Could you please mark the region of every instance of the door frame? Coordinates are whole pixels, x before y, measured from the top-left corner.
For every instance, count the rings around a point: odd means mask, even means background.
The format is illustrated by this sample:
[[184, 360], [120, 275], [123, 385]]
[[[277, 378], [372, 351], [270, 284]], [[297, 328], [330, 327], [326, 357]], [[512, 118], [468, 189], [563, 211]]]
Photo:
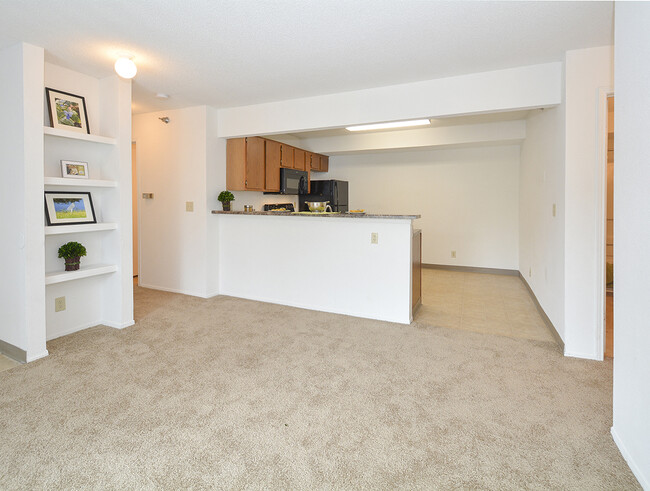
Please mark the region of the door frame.
[[597, 348], [596, 354], [598, 360], [604, 360], [606, 337], [606, 324], [605, 320], [606, 310], [606, 252], [607, 230], [607, 157], [608, 135], [608, 98], [614, 96], [614, 89], [610, 87], [601, 87], [598, 91], [598, 159], [597, 164], [598, 168], [596, 184], [596, 198], [597, 202], [596, 213], [596, 229], [598, 238], [596, 259], [599, 263], [595, 266], [597, 271], [594, 294], [596, 299], [596, 315], [597, 323], [595, 344]]

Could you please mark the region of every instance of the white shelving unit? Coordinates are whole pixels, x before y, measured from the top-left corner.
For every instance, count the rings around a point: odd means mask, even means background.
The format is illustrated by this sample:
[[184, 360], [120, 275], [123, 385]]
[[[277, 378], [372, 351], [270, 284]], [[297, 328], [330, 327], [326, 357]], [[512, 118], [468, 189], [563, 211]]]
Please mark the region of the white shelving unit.
[[100, 275], [116, 272], [118, 269], [117, 265], [100, 264], [98, 265], [94, 265], [82, 267], [78, 270], [74, 271], [66, 271], [46, 273], [45, 278], [45, 284], [49, 285], [87, 278]]
[[46, 135], [64, 138], [103, 144], [110, 145], [117, 145], [117, 139], [93, 134], [75, 133], [75, 132], [44, 126], [43, 131], [44, 135]]
[[61, 187], [104, 187], [108, 188], [113, 187], [117, 187], [117, 181], [98, 179], [77, 179], [57, 177], [44, 177], [44, 186]]
[[[90, 134], [49, 127], [47, 117], [42, 123], [43, 153], [43, 186], [46, 190], [59, 192], [86, 191], [91, 193], [95, 215], [99, 223], [44, 226], [45, 246], [45, 267], [44, 271], [46, 324], [47, 340], [97, 323], [117, 327], [124, 327], [133, 323], [133, 288], [131, 254], [131, 154], [131, 85], [115, 76], [98, 79], [45, 62], [44, 86], [85, 97]], [[77, 271], [62, 271], [64, 260], [58, 257], [58, 248], [69, 241], [81, 242], [88, 251]], [[63, 178], [60, 173], [60, 160], [84, 161], [88, 163], [89, 179]], [[66, 297], [66, 310], [55, 313], [54, 304], [58, 297]]]
[[91, 224], [69, 225], [45, 226], [45, 236], [53, 235], [74, 234], [78, 233], [93, 232], [115, 230], [118, 228], [118, 224], [111, 222], [105, 222], [101, 223]]

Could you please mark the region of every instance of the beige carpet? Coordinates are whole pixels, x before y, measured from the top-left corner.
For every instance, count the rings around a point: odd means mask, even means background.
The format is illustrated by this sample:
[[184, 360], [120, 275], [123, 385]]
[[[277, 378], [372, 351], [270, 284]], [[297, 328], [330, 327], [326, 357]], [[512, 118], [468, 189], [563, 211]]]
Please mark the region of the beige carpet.
[[554, 344], [416, 324], [409, 327], [223, 297], [207, 300], [137, 288], [137, 325], [120, 331], [100, 326], [49, 343], [50, 357], [0, 373], [0, 489], [152, 489], [156, 488], [379, 489], [635, 489], [639, 488], [610, 437], [612, 364], [564, 358]]

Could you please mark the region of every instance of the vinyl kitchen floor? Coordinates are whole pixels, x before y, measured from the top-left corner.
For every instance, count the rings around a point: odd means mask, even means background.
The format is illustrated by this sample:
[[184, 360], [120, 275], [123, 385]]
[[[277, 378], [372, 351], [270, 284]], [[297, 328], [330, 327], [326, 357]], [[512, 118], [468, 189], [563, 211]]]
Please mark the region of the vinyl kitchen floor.
[[503, 336], [543, 341], [555, 342], [554, 337], [544, 322], [521, 279], [515, 276], [457, 272], [424, 268], [422, 274], [422, 305], [415, 316], [414, 321], [437, 326]]

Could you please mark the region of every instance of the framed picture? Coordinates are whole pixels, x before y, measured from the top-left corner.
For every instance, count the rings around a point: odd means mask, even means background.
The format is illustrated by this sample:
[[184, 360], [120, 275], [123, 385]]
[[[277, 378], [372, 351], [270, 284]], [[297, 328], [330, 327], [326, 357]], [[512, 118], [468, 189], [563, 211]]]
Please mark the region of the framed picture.
[[62, 170], [62, 176], [65, 178], [88, 179], [88, 162], [75, 161], [61, 160]]
[[51, 127], [83, 133], [90, 133], [84, 97], [57, 90], [56, 89], [46, 88], [46, 96]]
[[45, 213], [48, 226], [79, 224], [96, 223], [95, 215], [91, 196], [89, 192], [61, 192], [45, 191]]

